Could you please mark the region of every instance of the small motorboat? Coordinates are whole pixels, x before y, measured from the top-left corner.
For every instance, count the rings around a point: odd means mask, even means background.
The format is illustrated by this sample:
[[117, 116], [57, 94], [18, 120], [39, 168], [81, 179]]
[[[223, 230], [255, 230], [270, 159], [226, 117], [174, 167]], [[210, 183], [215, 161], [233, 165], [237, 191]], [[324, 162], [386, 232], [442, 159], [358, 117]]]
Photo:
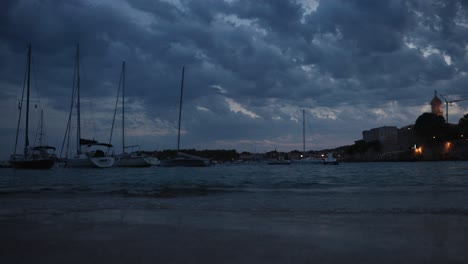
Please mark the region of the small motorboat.
[[323, 161], [323, 164], [326, 165], [338, 165], [338, 162], [336, 158], [334, 158], [332, 153], [330, 151], [327, 156]]

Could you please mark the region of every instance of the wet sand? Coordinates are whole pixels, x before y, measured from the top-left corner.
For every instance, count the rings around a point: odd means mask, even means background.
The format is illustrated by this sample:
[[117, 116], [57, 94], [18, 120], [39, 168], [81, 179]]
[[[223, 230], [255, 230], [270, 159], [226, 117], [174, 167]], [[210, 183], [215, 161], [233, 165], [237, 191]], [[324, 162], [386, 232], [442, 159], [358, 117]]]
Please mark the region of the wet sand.
[[0, 215], [0, 263], [468, 263], [468, 223], [466, 215], [436, 214], [354, 214], [342, 213], [332, 214], [318, 213], [222, 211], [218, 210], [198, 210], [113, 208], [86, 210], [40, 210], [24, 212], [3, 211]]

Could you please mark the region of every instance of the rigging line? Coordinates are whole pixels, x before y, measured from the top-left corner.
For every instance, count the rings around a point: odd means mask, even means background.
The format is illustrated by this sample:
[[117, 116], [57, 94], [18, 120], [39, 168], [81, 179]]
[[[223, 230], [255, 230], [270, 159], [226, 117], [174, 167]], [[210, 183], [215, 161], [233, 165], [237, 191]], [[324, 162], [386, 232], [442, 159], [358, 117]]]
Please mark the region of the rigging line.
[[41, 109], [41, 119], [40, 117], [41, 122], [40, 131], [41, 131], [39, 135], [40, 135], [39, 140], [39, 144], [47, 146], [48, 144], [47, 135], [47, 131], [45, 131], [44, 126], [44, 116], [43, 109]]
[[125, 61], [123, 61], [122, 64], [122, 153], [125, 153]]
[[[31, 65], [32, 75], [34, 86], [33, 84], [32, 88], [35, 92], [38, 99], [32, 102], [35, 102], [35, 109], [40, 109], [39, 115], [40, 115], [37, 129], [34, 138], [33, 145], [35, 146], [36, 144], [43, 145], [43, 141], [45, 140], [45, 135], [43, 131], [43, 107], [41, 99], [41, 95], [38, 83], [38, 80], [37, 67], [34, 66], [34, 56], [35, 55], [31, 54]], [[36, 116], [36, 120], [37, 118], [37, 114]]]
[[25, 143], [24, 147], [23, 154], [24, 159], [26, 159], [28, 153], [29, 143], [29, 134], [28, 136], [29, 130], [29, 118], [30, 98], [30, 81], [31, 61], [31, 44], [29, 44], [28, 49], [28, 63], [27, 82], [27, 102], [26, 106], [25, 135]]
[[33, 146], [36, 146], [36, 143], [40, 129], [41, 125], [41, 120], [40, 122], [39, 120], [38, 125], [36, 129], [36, 131], [33, 142]]
[[87, 120], [85, 120], [85, 124], [89, 124], [89, 126], [91, 126], [93, 137], [93, 139], [96, 139], [98, 136], [96, 124], [96, 112], [94, 106], [94, 102], [90, 101], [89, 104], [89, 113], [87, 117]]
[[63, 150], [65, 145], [65, 141], [67, 141], [66, 150], [66, 157], [68, 157], [70, 138], [71, 122], [74, 103], [76, 91], [76, 85], [75, 87], [76, 81], [76, 73], [77, 63], [75, 60], [74, 72], [73, 76], [72, 93], [70, 107], [69, 115], [68, 119], [65, 133], [60, 153], [60, 156], [62, 156]]
[[[36, 133], [33, 144], [35, 146], [41, 146], [46, 145], [48, 144], [44, 144], [45, 140], [45, 135], [43, 131], [43, 111], [41, 108], [41, 112], [40, 117], [36, 131]], [[36, 144], [36, 141], [38, 141], [38, 144]]]
[[[38, 83], [37, 78], [38, 74], [37, 76], [37, 67], [32, 67], [33, 75], [34, 87], [33, 87], [36, 93], [37, 97], [37, 102], [39, 105], [39, 109], [42, 109], [42, 104], [40, 98], [41, 98], [40, 95]], [[31, 55], [31, 65], [35, 64], [34, 63], [34, 58], [32, 53]], [[37, 105], [36, 103], [36, 107], [37, 109]]]
[[76, 91], [77, 101], [77, 136], [76, 140], [77, 148], [77, 153], [78, 155], [82, 154], [81, 142], [81, 106], [80, 102], [81, 98], [81, 87], [80, 66], [79, 45], [79, 43], [77, 44], [76, 53], [76, 80], [77, 80], [76, 84], [76, 88], [77, 92]]
[[[31, 65], [33, 74], [34, 87], [33, 87], [36, 92], [37, 98], [38, 98], [36, 102], [39, 104], [39, 109], [43, 110], [42, 109], [42, 106], [40, 98], [39, 88], [37, 79], [37, 67], [33, 67], [34, 62], [34, 58], [32, 53], [31, 55]], [[42, 138], [42, 129], [41, 129], [43, 124], [41, 123], [44, 122], [40, 119], [38, 123], [38, 127], [37, 127], [33, 143], [33, 145], [36, 145], [36, 142], [39, 136], [39, 143], [41, 146]], [[35, 104], [35, 108], [37, 109], [37, 104]], [[43, 114], [41, 111], [41, 117], [42, 119], [42, 114]]]
[[[83, 120], [81, 123], [81, 131], [85, 131], [87, 136], [83, 136], [85, 137], [83, 138], [90, 138], [94, 140], [100, 136], [102, 135], [98, 133], [97, 128], [97, 121], [98, 114], [95, 109], [94, 102], [88, 99], [84, 101], [81, 101], [81, 105], [85, 105], [86, 106], [84, 111], [81, 111], [81, 120]], [[81, 136], [84, 133], [80, 133]]]
[[62, 155], [65, 145], [66, 140], [67, 142], [67, 144], [65, 157], [68, 157], [69, 144], [69, 140], [70, 136], [69, 137], [71, 122], [72, 110], [73, 110], [75, 87], [74, 89], [75, 79], [75, 71], [74, 74], [73, 79], [72, 92], [71, 101], [69, 115], [67, 122], [67, 125], [65, 130], [64, 137], [62, 143], [60, 154], [59, 156], [62, 157]]
[[302, 147], [302, 151], [305, 159], [305, 109], [302, 109], [302, 145], [303, 143]]
[[115, 120], [117, 109], [120, 93], [121, 85], [123, 77], [123, 72], [122, 70], [120, 75], [118, 87], [117, 97], [115, 105], [114, 113], [112, 122], [111, 131], [109, 142], [110, 145], [112, 141], [113, 132], [114, 128]]
[[181, 124], [182, 108], [183, 94], [184, 82], [184, 78], [185, 66], [183, 66], [182, 71], [181, 89], [180, 95], [179, 112], [178, 129], [178, 138], [177, 147], [177, 151], [179, 151], [180, 147], [180, 136]]
[[[27, 68], [26, 66], [25, 70], [23, 82], [22, 92], [21, 96], [21, 100], [19, 103], [19, 116], [17, 126], [17, 130], [15, 140], [15, 145], [13, 153], [13, 156], [16, 156], [17, 142], [18, 142], [19, 134], [19, 129], [21, 121], [22, 109], [22, 104], [23, 106], [25, 88], [26, 84], [27, 72]], [[27, 66], [27, 63], [26, 64]]]

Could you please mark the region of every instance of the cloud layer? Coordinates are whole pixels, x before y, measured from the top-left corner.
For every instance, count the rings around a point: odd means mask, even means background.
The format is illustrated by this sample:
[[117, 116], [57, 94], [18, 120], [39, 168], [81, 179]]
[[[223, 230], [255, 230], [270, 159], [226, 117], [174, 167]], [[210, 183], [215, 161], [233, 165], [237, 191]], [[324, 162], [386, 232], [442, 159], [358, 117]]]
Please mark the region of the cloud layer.
[[[177, 124], [182, 66], [186, 66], [181, 143], [183, 148], [235, 148], [239, 150], [257, 151], [302, 149], [302, 109], [306, 110], [307, 149], [320, 149], [350, 144], [361, 137], [362, 130], [385, 125], [402, 126], [413, 123], [420, 114], [427, 110], [435, 89], [449, 100], [467, 97], [468, 71], [467, 57], [468, 31], [467, 1], [407, 0], [376, 1], [370, 0], [201, 0], [66, 0], [5, 0], [0, 5], [0, 110], [3, 114], [0, 125], [1, 157], [7, 157], [13, 150], [18, 112], [17, 107], [23, 84], [27, 45], [31, 42], [33, 48], [32, 87], [35, 104], [31, 126], [36, 127], [39, 109], [44, 108], [48, 142], [60, 148], [70, 105], [76, 44], [80, 43], [81, 59], [81, 90], [84, 113], [89, 113], [85, 135], [108, 142], [122, 60], [127, 62], [126, 89], [127, 143], [140, 145], [146, 150], [176, 148]], [[468, 109], [466, 100], [449, 107], [449, 122], [456, 122]], [[117, 149], [120, 140], [114, 140]], [[116, 129], [114, 139], [120, 134]]]

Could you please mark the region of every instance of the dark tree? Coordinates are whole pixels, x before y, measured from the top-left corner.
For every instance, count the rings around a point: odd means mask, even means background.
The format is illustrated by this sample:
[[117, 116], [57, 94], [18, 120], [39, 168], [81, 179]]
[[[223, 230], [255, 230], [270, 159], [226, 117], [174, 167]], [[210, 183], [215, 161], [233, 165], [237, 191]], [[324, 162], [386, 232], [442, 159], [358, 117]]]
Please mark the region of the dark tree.
[[460, 119], [458, 125], [460, 131], [465, 137], [468, 136], [468, 114], [466, 114], [461, 118]]
[[427, 141], [439, 141], [446, 138], [447, 134], [447, 127], [445, 123], [445, 119], [441, 116], [436, 115], [431, 113], [424, 113], [418, 117], [415, 123], [414, 128], [418, 136]]
[[381, 151], [382, 147], [382, 146], [381, 142], [377, 140], [369, 142], [365, 142], [364, 140], [358, 140], [352, 145], [347, 148], [346, 152], [351, 155], [356, 154], [363, 154], [369, 150], [375, 151], [377, 152]]

